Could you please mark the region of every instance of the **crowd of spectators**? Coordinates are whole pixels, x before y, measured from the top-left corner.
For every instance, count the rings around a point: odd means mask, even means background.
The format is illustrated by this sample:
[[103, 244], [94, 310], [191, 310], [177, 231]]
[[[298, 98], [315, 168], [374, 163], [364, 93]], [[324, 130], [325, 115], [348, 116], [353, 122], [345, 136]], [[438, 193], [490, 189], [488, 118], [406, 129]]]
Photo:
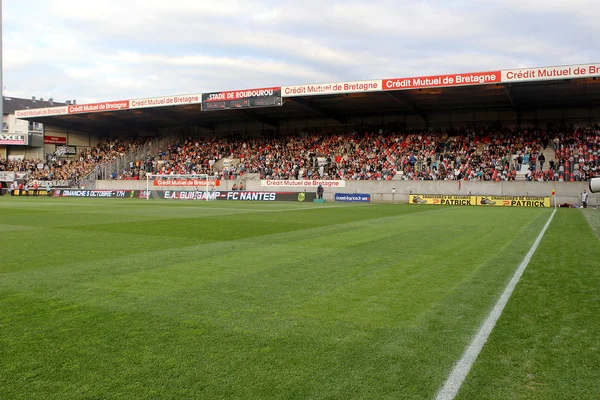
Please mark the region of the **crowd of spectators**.
[[[300, 136], [261, 137], [240, 139], [222, 138], [190, 139], [174, 143], [157, 156], [132, 163], [129, 169], [113, 175], [114, 179], [144, 179], [145, 173], [164, 174], [210, 174], [222, 179], [236, 179], [247, 173], [259, 174], [262, 179], [384, 180], [398, 179], [407, 180], [463, 180], [512, 181], [520, 178], [531, 181], [584, 180], [599, 174], [598, 151], [600, 144], [600, 127], [566, 130], [557, 133], [536, 129], [468, 129], [400, 132], [385, 131], [337, 134], [316, 133]], [[237, 161], [216, 169], [215, 164], [222, 159]]]
[[[600, 127], [563, 129], [552, 132], [539, 129], [493, 129], [488, 128], [392, 132], [384, 130], [343, 133], [315, 133], [293, 136], [269, 136], [249, 138], [229, 138], [209, 137], [199, 140], [190, 139], [173, 143], [157, 154], [131, 162], [120, 171], [111, 171], [111, 179], [145, 179], [145, 174], [209, 174], [221, 179], [236, 179], [248, 173], [257, 174], [262, 179], [294, 180], [311, 179], [336, 180], [464, 180], [509, 181], [520, 179], [532, 181], [579, 181], [600, 175], [600, 163], [598, 159], [600, 144]], [[142, 146], [153, 138], [117, 139], [84, 149], [74, 158], [55, 157], [49, 160], [0, 160], [0, 171], [29, 172], [29, 179], [79, 181], [96, 168], [107, 165]]]
[[555, 169], [557, 169], [559, 174], [564, 173], [565, 180], [574, 181], [586, 181], [593, 177], [600, 176], [600, 161], [598, 157], [600, 148], [600, 127], [578, 128], [568, 132], [559, 134], [554, 138], [553, 142], [556, 158]]
[[65, 157], [58, 154], [54, 154], [46, 160], [29, 160], [25, 159], [7, 160], [0, 159], [0, 171], [19, 172], [28, 172], [28, 180], [51, 181], [58, 180], [71, 182], [77, 184], [97, 167], [118, 159], [135, 150], [154, 138], [136, 138], [132, 139], [116, 139], [100, 143], [95, 146], [86, 147], [73, 157]]

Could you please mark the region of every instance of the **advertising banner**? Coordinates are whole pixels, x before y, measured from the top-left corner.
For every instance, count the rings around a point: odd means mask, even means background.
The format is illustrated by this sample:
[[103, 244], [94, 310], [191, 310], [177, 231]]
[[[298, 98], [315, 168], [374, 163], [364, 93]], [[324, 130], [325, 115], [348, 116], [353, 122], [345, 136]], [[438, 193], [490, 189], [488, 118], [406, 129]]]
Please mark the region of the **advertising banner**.
[[538, 81], [558, 79], [567, 79], [578, 78], [595, 77], [600, 76], [600, 64], [584, 64], [580, 65], [552, 67], [530, 68], [526, 68], [510, 70], [501, 70], [503, 83], [531, 81]]
[[65, 115], [69, 113], [68, 106], [57, 106], [59, 107], [54, 107], [33, 109], [15, 110], [15, 117], [18, 118], [36, 117], [51, 116]]
[[349, 93], [382, 91], [382, 80], [366, 80], [368, 81], [345, 82], [317, 84], [311, 84], [292, 86], [282, 87], [282, 97], [288, 97], [314, 95], [344, 94]]
[[16, 134], [0, 134], [0, 145], [26, 145], [27, 143], [27, 137], [26, 135]]
[[50, 194], [46, 188], [40, 188], [36, 191], [32, 189], [26, 190], [12, 190], [11, 193], [12, 196], [46, 196], [50, 195]]
[[51, 187], [54, 188], [67, 188], [71, 186], [71, 182], [68, 180], [54, 180], [50, 181], [38, 180], [33, 180], [29, 181], [30, 186], [31, 185], [37, 183], [38, 187], [43, 188]]
[[261, 187], [301, 187], [312, 188], [316, 189], [320, 185], [326, 188], [338, 188], [345, 187], [345, 181], [341, 180], [261, 180]]
[[76, 105], [68, 105], [68, 114], [86, 113], [97, 112], [114, 111], [126, 109], [129, 109], [130, 100], [123, 100], [119, 101], [113, 101], [107, 102], [95, 103]]
[[58, 189], [53, 191], [53, 196], [60, 197], [79, 197], [102, 198], [131, 198], [135, 197], [135, 193], [140, 191], [113, 190], [83, 190], [75, 189], [71, 190], [67, 189]]
[[104, 198], [129, 198], [146, 199], [148, 193], [150, 198], [155, 199], [180, 200], [203, 200], [246, 201], [282, 201], [305, 202], [312, 202], [316, 197], [316, 193], [290, 192], [270, 192], [248, 191], [213, 191], [191, 190], [154, 190], [148, 192], [144, 190], [101, 190], [57, 189], [52, 191], [52, 195], [56, 197]]
[[445, 205], [473, 206], [477, 205], [477, 197], [469, 195], [460, 196], [448, 195], [437, 195], [415, 194], [411, 194], [409, 197], [409, 204], [422, 204]]
[[61, 145], [56, 145], [55, 148], [55, 152], [56, 156], [62, 157], [63, 156], [76, 155], [77, 153], [77, 147], [75, 146]]
[[551, 207], [551, 201], [550, 197], [522, 196], [477, 196], [477, 205], [483, 206], [506, 207]]
[[336, 193], [334, 199], [337, 202], [361, 202], [370, 203], [371, 201], [371, 195], [369, 194], [357, 193], [350, 194], [342, 193]]
[[16, 176], [14, 172], [6, 171], [0, 171], [0, 181], [5, 182], [13, 182], [16, 180], [15, 177]]
[[48, 144], [65, 145], [67, 144], [67, 137], [51, 136], [46, 135], [45, 137], [44, 135], [44, 144]]
[[497, 83], [501, 82], [501, 71], [491, 71], [491, 72], [456, 74], [452, 74], [407, 78], [383, 79], [383, 90], [400, 90], [422, 88], [444, 87], [487, 84]]
[[163, 107], [182, 105], [193, 104], [200, 104], [202, 101], [202, 93], [194, 94], [174, 96], [156, 97], [152, 98], [136, 99], [130, 101], [130, 108], [134, 109], [135, 108]]
[[220, 187], [220, 180], [215, 180], [195, 179], [155, 179], [153, 182], [153, 186], [165, 187], [166, 186], [196, 187], [206, 187], [208, 182], [209, 187]]
[[279, 201], [312, 202], [316, 197], [316, 193], [292, 192], [269, 192], [247, 191], [211, 191], [207, 192], [203, 191], [153, 191], [150, 196], [154, 198], [185, 200], [216, 200], [239, 201]]

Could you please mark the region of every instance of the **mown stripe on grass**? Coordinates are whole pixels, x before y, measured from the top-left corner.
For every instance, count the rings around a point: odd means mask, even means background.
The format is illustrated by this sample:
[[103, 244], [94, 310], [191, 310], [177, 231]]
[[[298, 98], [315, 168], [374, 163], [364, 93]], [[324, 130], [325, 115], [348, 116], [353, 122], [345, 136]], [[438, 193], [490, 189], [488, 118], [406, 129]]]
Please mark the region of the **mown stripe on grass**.
[[523, 273], [524, 272], [550, 224], [556, 212], [556, 208], [552, 213], [522, 262], [519, 266], [494, 307], [489, 314], [471, 343], [455, 366], [444, 385], [438, 393], [436, 397], [437, 400], [453, 400], [457, 394], [465, 379], [502, 313]]
[[598, 342], [600, 330], [600, 246], [597, 239], [586, 222], [580, 210], [559, 210], [498, 323], [457, 397], [461, 399], [525, 400], [566, 399], [598, 399], [600, 376], [600, 349]]

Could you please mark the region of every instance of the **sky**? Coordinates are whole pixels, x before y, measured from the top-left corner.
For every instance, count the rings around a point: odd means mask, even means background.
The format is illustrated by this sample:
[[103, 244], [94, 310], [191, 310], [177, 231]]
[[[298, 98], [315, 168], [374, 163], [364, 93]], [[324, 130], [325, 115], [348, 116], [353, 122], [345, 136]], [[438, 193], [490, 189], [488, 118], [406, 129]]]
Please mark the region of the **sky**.
[[600, 29], [597, 0], [459, 0], [433, 1], [375, 0], [365, 1], [307, 0], [301, 1], [183, 0], [1, 0], [3, 4], [3, 52], [4, 92], [6, 96], [48, 98], [60, 101], [75, 99], [80, 103], [275, 86], [417, 76], [516, 68], [600, 62]]

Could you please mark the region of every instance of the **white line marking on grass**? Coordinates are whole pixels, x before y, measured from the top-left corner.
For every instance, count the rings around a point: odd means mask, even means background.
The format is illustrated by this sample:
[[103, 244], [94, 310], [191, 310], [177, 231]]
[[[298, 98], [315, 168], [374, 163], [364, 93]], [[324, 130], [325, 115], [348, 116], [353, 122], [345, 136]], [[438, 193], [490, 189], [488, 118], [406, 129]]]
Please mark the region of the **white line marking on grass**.
[[[308, 210], [355, 207], [364, 207], [372, 205], [370, 204], [356, 204], [352, 205], [348, 204], [323, 206], [313, 207], [308, 205], [301, 207], [274, 209], [246, 208], [234, 208], [226, 206], [220, 207], [209, 207], [199, 204], [196, 206], [177, 206], [169, 209], [166, 203], [162, 205], [156, 204], [147, 204], [139, 203], [144, 205], [138, 209], [151, 208], [159, 208], [172, 210], [176, 211], [181, 209], [208, 210], [233, 211], [262, 212], [282, 212]], [[62, 206], [68, 207], [73, 206], [84, 206], [97, 207], [99, 203], [85, 203], [67, 202], [65, 203], [55, 203], [50, 205], [49, 203], [41, 203], [34, 205], [37, 206], [49, 207]], [[106, 212], [101, 210], [97, 213], [104, 213]], [[132, 206], [131, 203], [126, 206]], [[31, 206], [33, 203], [29, 203]]]
[[461, 358], [457, 363], [441, 389], [436, 396], [436, 400], [451, 400], [455, 398], [459, 391], [463, 383], [495, 325], [521, 277], [535, 252], [554, 216], [556, 211], [556, 208], [552, 213], [547, 222], [541, 231], [520, 265], [492, 310], [481, 326], [477, 334], [472, 341]]
[[[365, 205], [334, 205], [328, 206], [310, 207], [312, 206], [289, 208], [276, 209], [244, 208], [218, 207], [209, 207], [201, 205], [196, 206], [178, 206], [171, 209], [172, 210], [186, 209], [203, 210], [210, 210], [233, 211], [262, 212], [286, 212], [290, 211], [313, 210], [332, 208], [360, 207], [367, 206]], [[152, 208], [159, 207], [164, 209], [166, 207], [162, 205], [145, 205], [144, 208]]]

